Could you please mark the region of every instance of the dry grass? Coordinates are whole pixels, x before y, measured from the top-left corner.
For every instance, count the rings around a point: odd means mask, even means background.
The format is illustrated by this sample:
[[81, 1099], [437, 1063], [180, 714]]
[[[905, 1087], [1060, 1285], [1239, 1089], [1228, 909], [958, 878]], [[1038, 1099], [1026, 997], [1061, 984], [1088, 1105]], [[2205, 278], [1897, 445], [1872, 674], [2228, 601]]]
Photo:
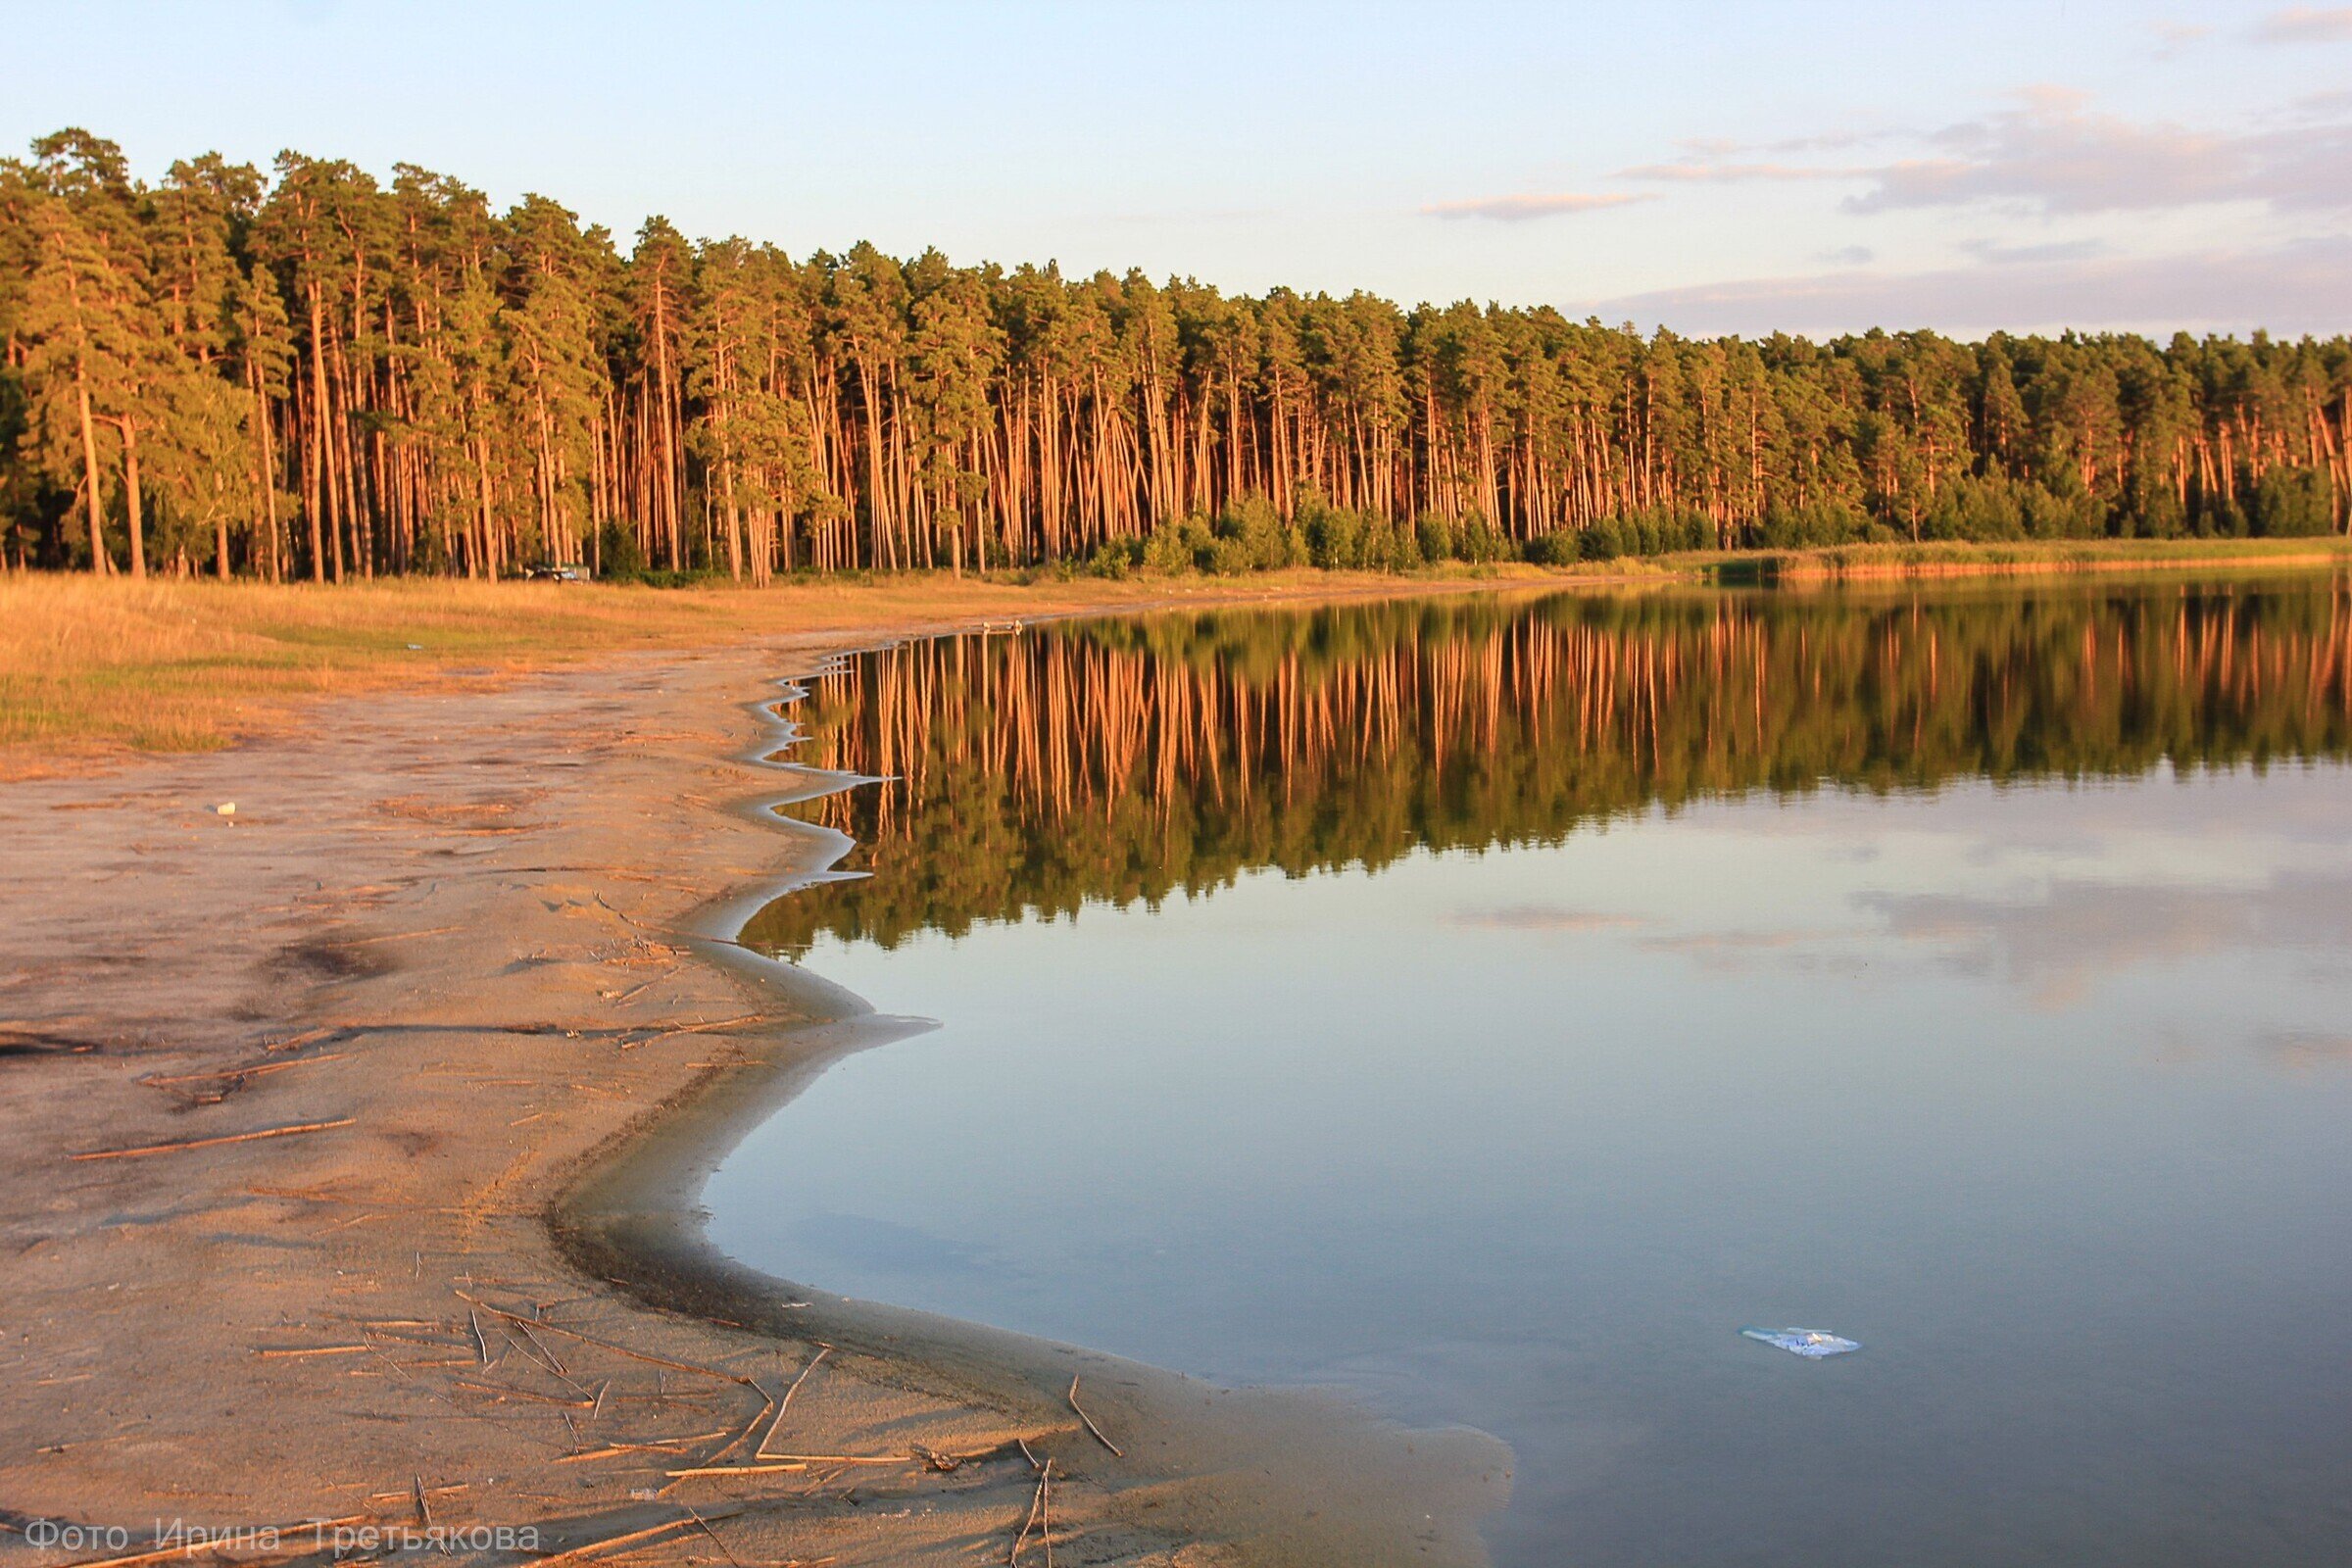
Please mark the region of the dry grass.
[[1805, 550], [1750, 551], [1719, 555], [1690, 554], [1660, 558], [1671, 568], [1712, 576], [1752, 575], [1789, 580], [1996, 575], [2052, 572], [2209, 569], [2292, 569], [2352, 564], [2352, 540], [2337, 537], [2271, 539], [2124, 540], [2064, 540], [2000, 543], [1933, 542], [1857, 545]]
[[0, 574], [0, 778], [76, 767], [127, 751], [205, 751], [297, 721], [306, 704], [318, 698], [428, 685], [458, 670], [526, 670], [636, 650], [704, 646], [749, 638], [866, 631], [879, 634], [957, 622], [1139, 606], [1412, 592], [1464, 583], [1662, 582], [1680, 579], [1845, 578], [2175, 568], [2222, 569], [2352, 564], [2352, 541], [2316, 539], [2260, 541], [2090, 541], [1980, 546], [1936, 544], [1689, 556], [1590, 564], [1569, 573], [1520, 566], [1449, 568], [1412, 577], [1297, 570], [1241, 578], [984, 580], [925, 574], [787, 584], [764, 590], [390, 580], [331, 587], [107, 580], [53, 574]]

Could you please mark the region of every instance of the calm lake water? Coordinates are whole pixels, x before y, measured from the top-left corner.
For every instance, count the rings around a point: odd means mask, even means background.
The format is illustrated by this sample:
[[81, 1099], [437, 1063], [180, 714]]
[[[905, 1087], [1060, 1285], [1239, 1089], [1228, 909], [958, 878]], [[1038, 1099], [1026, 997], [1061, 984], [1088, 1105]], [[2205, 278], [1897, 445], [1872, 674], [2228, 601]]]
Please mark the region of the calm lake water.
[[[705, 1195], [719, 1247], [786, 1277], [1112, 1351], [1230, 1382], [1337, 1384], [1407, 1422], [1474, 1424], [1515, 1449], [1514, 1500], [1488, 1532], [1500, 1564], [2341, 1564], [2352, 1540], [2352, 594], [2322, 581], [1428, 603], [1058, 625], [873, 654], [813, 685], [796, 760], [897, 777], [799, 808], [856, 836], [864, 878], [787, 896], [754, 920], [748, 938], [935, 1030], [843, 1060], [731, 1155]], [[1860, 1354], [1811, 1363], [1737, 1337], [1744, 1325], [1822, 1327], [1863, 1342]]]

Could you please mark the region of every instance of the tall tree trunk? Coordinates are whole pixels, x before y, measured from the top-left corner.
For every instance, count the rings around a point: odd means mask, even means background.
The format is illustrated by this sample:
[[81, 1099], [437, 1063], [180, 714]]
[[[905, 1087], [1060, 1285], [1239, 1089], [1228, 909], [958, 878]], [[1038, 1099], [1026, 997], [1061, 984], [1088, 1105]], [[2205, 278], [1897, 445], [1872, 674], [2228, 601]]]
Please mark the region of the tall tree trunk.
[[114, 568], [105, 544], [102, 523], [102, 503], [92, 412], [87, 383], [76, 365], [76, 390], [89, 538], [93, 573], [102, 576], [112, 575]]

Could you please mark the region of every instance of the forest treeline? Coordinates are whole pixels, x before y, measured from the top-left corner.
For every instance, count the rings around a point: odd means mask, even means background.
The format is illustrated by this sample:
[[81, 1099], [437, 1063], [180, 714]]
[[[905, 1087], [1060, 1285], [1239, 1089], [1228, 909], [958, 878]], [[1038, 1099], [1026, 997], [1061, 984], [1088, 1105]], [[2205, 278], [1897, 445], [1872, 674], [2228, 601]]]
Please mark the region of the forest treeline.
[[746, 927], [746, 942], [796, 954], [820, 935], [894, 944], [909, 934], [1206, 891], [1261, 866], [1292, 873], [1388, 864], [1412, 852], [1553, 842], [1582, 826], [1644, 808], [1765, 791], [1927, 789], [1958, 779], [2091, 778], [2352, 756], [2352, 582], [2339, 576], [2274, 591], [2165, 586], [1937, 594], [1555, 596], [1530, 602], [1445, 600], [1042, 624], [1017, 634], [916, 642], [867, 655], [814, 681], [790, 714], [804, 734], [790, 760], [877, 779], [794, 809], [857, 840], [850, 867], [874, 874], [785, 895]]
[[1249, 569], [1292, 563], [1380, 567], [1522, 555], [1542, 562], [1672, 549], [1830, 544], [1871, 539], [2315, 534], [2345, 529], [2352, 500], [2352, 342], [2068, 336], [1953, 341], [1930, 332], [1696, 340], [1571, 320], [1553, 310], [1394, 304], [1367, 294], [1231, 296], [1190, 280], [894, 259], [865, 244], [802, 260], [738, 238], [694, 242], [658, 217], [629, 245], [536, 194], [503, 213], [460, 181], [404, 164], [387, 184], [348, 163], [282, 153], [270, 174], [207, 154], [143, 183], [112, 142], [68, 129], [0, 164], [0, 557], [7, 564], [336, 580], [385, 573], [507, 574], [530, 564], [584, 561], [608, 576], [1025, 565]]

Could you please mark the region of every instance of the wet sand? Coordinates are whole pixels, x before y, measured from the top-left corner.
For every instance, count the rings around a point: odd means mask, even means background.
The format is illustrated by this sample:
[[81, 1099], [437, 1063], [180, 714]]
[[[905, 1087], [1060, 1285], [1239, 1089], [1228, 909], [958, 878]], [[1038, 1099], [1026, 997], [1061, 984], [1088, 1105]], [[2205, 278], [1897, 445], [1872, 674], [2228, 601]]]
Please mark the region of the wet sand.
[[[299, 735], [0, 789], [0, 1177], [15, 1196], [0, 1231], [0, 1328], [7, 1336], [0, 1557], [53, 1564], [138, 1555], [175, 1521], [214, 1532], [340, 1519], [346, 1531], [454, 1530], [461, 1559], [973, 1564], [1042, 1560], [1047, 1507], [1056, 1561], [1180, 1564], [1479, 1562], [1477, 1522], [1506, 1495], [1508, 1454], [1473, 1433], [1404, 1433], [1321, 1395], [1226, 1391], [1146, 1367], [768, 1279], [710, 1254], [684, 1203], [724, 1148], [841, 1053], [886, 1043], [898, 1027], [844, 993], [743, 955], [722, 940], [744, 903], [822, 866], [838, 846], [764, 809], [797, 781], [766, 766], [775, 680], [848, 644], [839, 634], [322, 706]], [[242, 1560], [313, 1555], [319, 1541], [303, 1530], [227, 1553]], [[1052, 1105], [1006, 1139], [1055, 1137]], [[42, 1520], [95, 1531], [60, 1543]]]

